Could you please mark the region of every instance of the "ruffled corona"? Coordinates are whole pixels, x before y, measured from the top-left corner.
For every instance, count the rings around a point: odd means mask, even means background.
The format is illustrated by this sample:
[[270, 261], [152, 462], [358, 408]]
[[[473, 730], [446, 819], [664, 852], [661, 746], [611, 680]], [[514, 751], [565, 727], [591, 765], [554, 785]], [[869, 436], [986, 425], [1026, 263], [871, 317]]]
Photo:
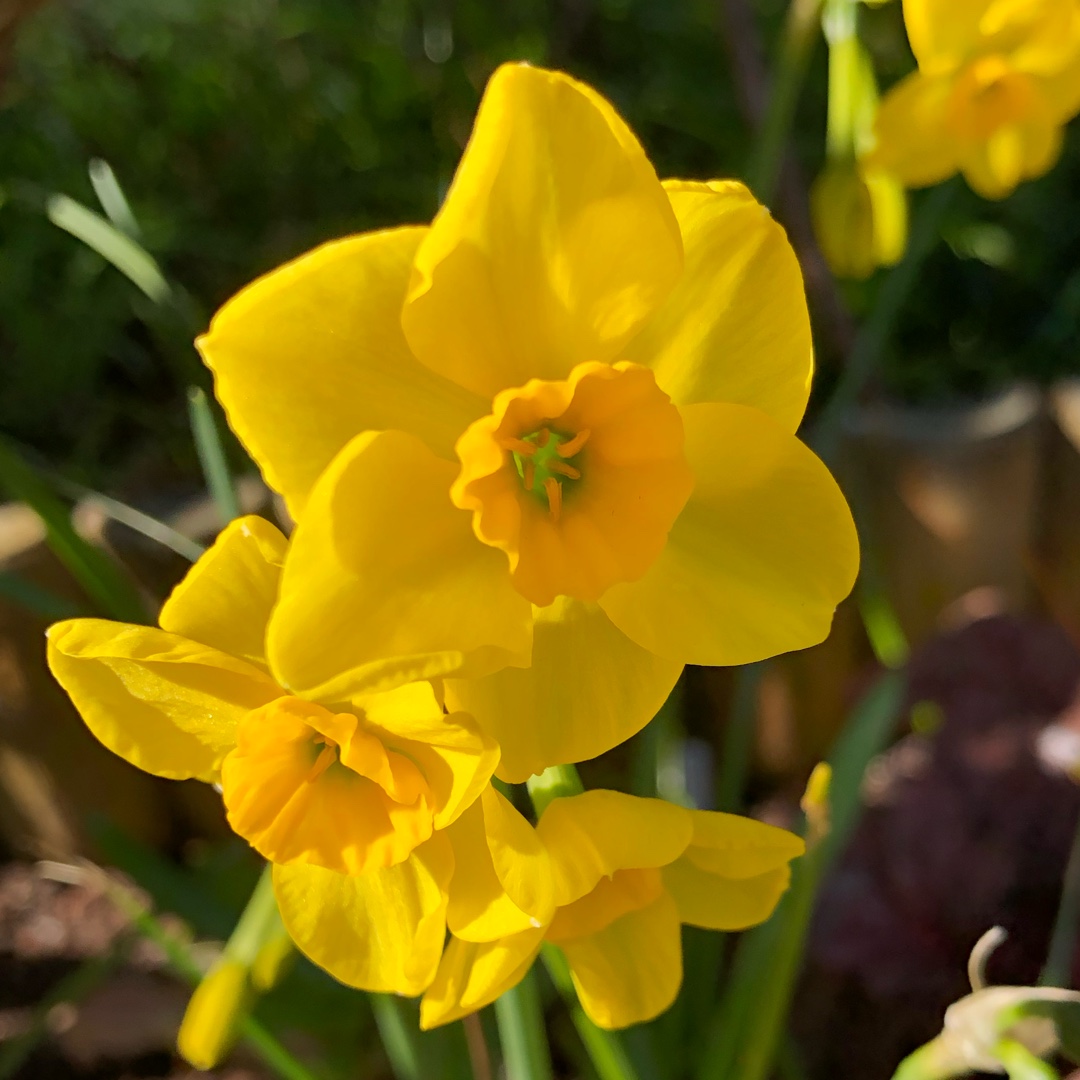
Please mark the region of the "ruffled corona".
[[692, 489], [692, 478], [683, 451], [683, 428], [678, 410], [658, 387], [651, 371], [638, 365], [586, 363], [575, 368], [568, 379], [556, 382], [537, 380], [496, 395], [492, 414], [472, 424], [456, 445], [462, 468], [450, 494], [456, 506], [474, 511], [474, 529], [479, 539], [506, 552], [516, 588], [533, 603], [544, 607], [560, 595], [593, 602], [614, 583], [639, 579], [663, 548], [669, 531]]

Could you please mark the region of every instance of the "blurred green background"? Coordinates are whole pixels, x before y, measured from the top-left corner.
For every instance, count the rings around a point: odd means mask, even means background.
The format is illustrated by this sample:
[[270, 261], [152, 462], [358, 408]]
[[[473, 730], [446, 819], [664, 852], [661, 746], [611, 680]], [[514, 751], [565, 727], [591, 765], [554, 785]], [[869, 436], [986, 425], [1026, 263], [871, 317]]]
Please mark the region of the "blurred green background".
[[[52, 0], [18, 23], [2, 87], [0, 118], [0, 430], [41, 451], [56, 467], [85, 482], [111, 488], [147, 471], [197, 475], [183, 405], [183, 387], [203, 375], [186, 343], [221, 302], [252, 277], [328, 238], [379, 226], [431, 219], [459, 156], [485, 79], [498, 62], [515, 57], [562, 67], [592, 82], [617, 102], [664, 176], [741, 176], [750, 142], [731, 56], [753, 43], [725, 40], [725, 4], [716, 0], [364, 0]], [[1075, 324], [1080, 311], [1080, 219], [1061, 211], [1080, 184], [1080, 151], [1073, 131], [1062, 165], [1003, 204], [986, 204], [967, 193], [954, 205], [947, 238], [927, 266], [882, 378], [885, 390], [913, 401], [982, 394], [1015, 377], [1044, 381], [1077, 368]], [[112, 165], [133, 206], [146, 246], [192, 297], [186, 324], [154, 334], [149, 302], [103, 260], [45, 219], [44, 199], [58, 191], [96, 207], [86, 167], [97, 156]], [[811, 177], [822, 161], [825, 49], [819, 45], [800, 105], [796, 133], [800, 166]], [[865, 13], [864, 32], [886, 85], [911, 67], [897, 2]], [[763, 58], [770, 60], [784, 9], [779, 0], [757, 0]], [[846, 298], [857, 316], [871, 302], [878, 281], [851, 289]], [[836, 368], [835, 348], [821, 342], [822, 389]]]

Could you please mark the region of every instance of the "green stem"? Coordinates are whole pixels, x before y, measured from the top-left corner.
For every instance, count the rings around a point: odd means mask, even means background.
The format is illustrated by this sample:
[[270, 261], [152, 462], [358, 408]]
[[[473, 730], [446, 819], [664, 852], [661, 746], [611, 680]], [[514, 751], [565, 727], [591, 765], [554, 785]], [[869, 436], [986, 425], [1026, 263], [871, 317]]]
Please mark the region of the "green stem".
[[531, 776], [527, 782], [527, 786], [537, 817], [541, 815], [550, 803], [556, 798], [580, 794], [585, 790], [574, 764], [548, 767], [542, 774]]
[[407, 1014], [405, 1002], [400, 998], [392, 994], [370, 993], [368, 997], [371, 1005], [379, 1035], [396, 1080], [424, 1080], [419, 1039], [414, 1017]]
[[960, 184], [955, 179], [933, 189], [918, 205], [904, 258], [886, 277], [869, 317], [860, 328], [843, 373], [812, 432], [810, 441], [821, 457], [828, 461], [834, 458], [839, 446], [844, 418], [857, 402], [863, 390], [878, 368], [882, 355], [894, 332], [903, 309], [919, 277], [923, 264], [937, 242], [941, 223]]
[[821, 0], [791, 0], [786, 15], [776, 76], [764, 121], [758, 136], [754, 155], [748, 170], [748, 184], [766, 206], [772, 203], [801, 87], [818, 30]]
[[530, 971], [518, 985], [502, 994], [494, 1003], [507, 1080], [553, 1080], [553, 1072], [540, 1000], [534, 971]]
[[216, 420], [206, 393], [201, 388], [191, 388], [188, 393], [190, 423], [199, 459], [208, 488], [216, 504], [223, 523], [227, 523], [240, 516], [241, 510], [226, 460]]
[[600, 1028], [589, 1019], [578, 1000], [565, 957], [559, 949], [550, 945], [544, 945], [542, 952], [542, 959], [548, 973], [568, 1008], [572, 1020], [600, 1080], [638, 1080], [637, 1073], [618, 1034]]
[[1048, 951], [1047, 960], [1040, 978], [1040, 985], [1066, 988], [1070, 985], [1072, 969], [1080, 923], [1080, 821], [1078, 821], [1064, 875], [1061, 897]]
[[225, 954], [249, 967], [253, 965], [260, 951], [270, 938], [284, 931], [273, 890], [272, 867], [268, 863], [264, 868], [248, 902], [226, 944]]
[[739, 668], [736, 673], [729, 717], [724, 733], [717, 785], [716, 810], [735, 814], [742, 809], [742, 798], [748, 773], [756, 718], [757, 693], [764, 670], [762, 662]]

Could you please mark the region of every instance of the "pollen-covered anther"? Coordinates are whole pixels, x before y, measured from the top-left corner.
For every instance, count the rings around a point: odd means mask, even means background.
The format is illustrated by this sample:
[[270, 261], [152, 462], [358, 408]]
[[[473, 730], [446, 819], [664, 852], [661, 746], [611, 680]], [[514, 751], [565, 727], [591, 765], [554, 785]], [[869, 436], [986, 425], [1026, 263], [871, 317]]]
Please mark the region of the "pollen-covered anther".
[[544, 480], [544, 488], [547, 496], [549, 508], [549, 514], [553, 522], [558, 522], [561, 514], [562, 504], [562, 489], [559, 481], [553, 477], [549, 477]]
[[577, 469], [563, 461], [553, 460], [547, 461], [547, 467], [549, 471], [574, 480], [581, 478], [581, 472]]
[[574, 456], [582, 449], [592, 433], [589, 429], [584, 429], [572, 438], [566, 441], [561, 443], [556, 447], [556, 451], [560, 457], [566, 459]]

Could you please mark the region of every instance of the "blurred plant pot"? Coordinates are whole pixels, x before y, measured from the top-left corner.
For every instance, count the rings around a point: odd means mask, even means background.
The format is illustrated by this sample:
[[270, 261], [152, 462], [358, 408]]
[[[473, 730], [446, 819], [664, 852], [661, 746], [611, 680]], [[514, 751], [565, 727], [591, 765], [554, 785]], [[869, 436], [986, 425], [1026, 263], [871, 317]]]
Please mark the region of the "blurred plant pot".
[[[848, 421], [838, 473], [852, 503], [862, 538], [864, 571], [880, 583], [911, 643], [919, 643], [943, 623], [999, 610], [1020, 611], [1030, 608], [1034, 595], [1031, 558], [1038, 533], [1043, 398], [1036, 388], [1017, 383], [991, 398], [947, 407], [917, 407], [883, 401], [862, 406]], [[968, 611], [947, 610], [964, 599]]]

